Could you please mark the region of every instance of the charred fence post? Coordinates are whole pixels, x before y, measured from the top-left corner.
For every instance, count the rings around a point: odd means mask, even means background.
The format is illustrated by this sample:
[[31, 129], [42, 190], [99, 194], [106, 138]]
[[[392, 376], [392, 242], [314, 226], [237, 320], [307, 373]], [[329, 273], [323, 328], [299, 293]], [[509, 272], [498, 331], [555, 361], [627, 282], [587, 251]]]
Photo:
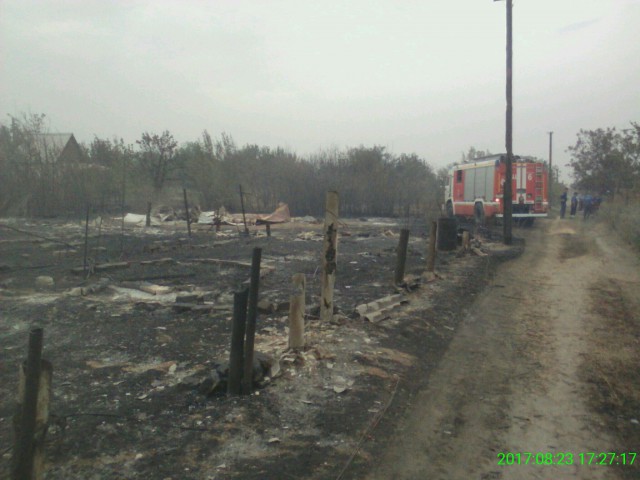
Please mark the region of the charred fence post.
[[396, 264], [394, 281], [395, 285], [399, 285], [403, 283], [404, 277], [405, 268], [409, 234], [410, 233], [408, 229], [402, 229], [401, 231], [397, 253], [397, 260]]
[[455, 251], [457, 248], [457, 238], [458, 226], [456, 218], [446, 217], [439, 217], [437, 221], [436, 249], [442, 251]]
[[184, 204], [186, 216], [186, 218], [188, 233], [190, 239], [192, 235], [191, 230], [191, 221], [190, 217], [188, 200], [187, 195], [187, 191], [184, 187], [183, 192]]
[[51, 386], [52, 368], [50, 363], [42, 359], [43, 330], [39, 327], [30, 331], [27, 361], [21, 366], [17, 413], [15, 421], [15, 442], [12, 460], [12, 480], [40, 480], [44, 474], [44, 437], [48, 421], [49, 405]]
[[147, 203], [146, 221], [145, 223], [146, 227], [150, 227], [151, 225], [151, 217], [152, 203], [150, 202]]
[[471, 248], [470, 243], [470, 234], [468, 230], [464, 230], [462, 234], [462, 246], [463, 250], [465, 253], [469, 252], [470, 248]]
[[87, 204], [86, 211], [85, 229], [84, 242], [84, 252], [83, 271], [86, 278], [88, 275], [88, 240], [89, 222], [90, 206], [91, 205]]
[[233, 321], [231, 342], [229, 366], [229, 376], [227, 393], [237, 395], [241, 393], [241, 383], [244, 365], [244, 348], [247, 313], [247, 304], [249, 291], [246, 289], [242, 291], [234, 293], [234, 298]]
[[121, 224], [120, 247], [120, 254], [122, 255], [124, 252], [124, 245], [125, 213], [125, 204], [126, 182], [126, 157], [124, 154], [122, 157], [122, 170], [121, 193], [121, 211], [122, 217]]
[[337, 264], [337, 234], [338, 220], [339, 198], [338, 193], [334, 191], [329, 191], [326, 195], [326, 199], [322, 264], [320, 319], [323, 321], [331, 321], [333, 318], [333, 312], [334, 308], [333, 297]]
[[49, 410], [52, 388], [52, 364], [46, 360], [41, 360], [41, 368], [37, 404], [33, 462], [33, 480], [40, 480], [44, 478], [45, 468], [45, 455], [44, 442], [49, 420]]
[[244, 374], [242, 380], [242, 394], [251, 394], [253, 383], [253, 369], [254, 345], [257, 315], [258, 291], [259, 287], [260, 275], [261, 248], [257, 247], [253, 249], [251, 271], [251, 276], [248, 297], [245, 346], [244, 351]]
[[290, 297], [289, 322], [289, 348], [294, 349], [299, 349], [305, 346], [304, 332], [305, 332], [304, 316], [305, 308], [305, 292], [306, 282], [304, 274], [296, 274], [291, 277], [295, 290], [295, 294]]
[[436, 248], [437, 226], [437, 222], [432, 220], [429, 238], [428, 250], [427, 261], [427, 274], [433, 274], [435, 268]]
[[241, 209], [243, 218], [244, 230], [244, 235], [248, 235], [249, 231], [247, 225], [245, 210], [244, 201], [244, 196], [242, 188], [242, 187], [241, 183], [239, 186], [239, 190], [241, 205]]

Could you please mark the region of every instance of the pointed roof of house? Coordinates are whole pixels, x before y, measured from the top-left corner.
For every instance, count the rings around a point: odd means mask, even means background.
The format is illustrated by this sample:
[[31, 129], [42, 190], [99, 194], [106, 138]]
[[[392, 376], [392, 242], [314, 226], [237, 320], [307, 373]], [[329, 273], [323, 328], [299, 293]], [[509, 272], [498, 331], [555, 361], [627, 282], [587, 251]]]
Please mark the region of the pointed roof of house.
[[73, 133], [47, 133], [34, 135], [34, 145], [38, 154], [43, 161], [56, 161], [70, 142], [77, 143]]

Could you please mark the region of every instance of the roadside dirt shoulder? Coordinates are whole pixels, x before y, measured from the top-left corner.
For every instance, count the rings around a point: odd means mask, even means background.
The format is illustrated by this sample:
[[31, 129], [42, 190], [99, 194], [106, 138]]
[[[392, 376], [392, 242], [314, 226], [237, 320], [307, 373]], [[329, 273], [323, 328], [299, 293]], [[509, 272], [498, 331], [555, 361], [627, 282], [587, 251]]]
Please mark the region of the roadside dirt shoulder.
[[[629, 408], [636, 400], [632, 388], [639, 376], [629, 369], [638, 363], [638, 318], [633, 307], [638, 291], [638, 262], [623, 246], [576, 222], [549, 221], [523, 233], [526, 237], [526, 249], [522, 257], [501, 267], [493, 283], [472, 307], [442, 361], [390, 442], [388, 451], [367, 479], [450, 479], [637, 478], [637, 465], [618, 465], [623, 459], [618, 455], [611, 465], [587, 465], [589, 452], [633, 452], [638, 443], [638, 425]], [[498, 465], [501, 454], [513, 453], [513, 465]], [[608, 296], [611, 309], [602, 309], [602, 295]], [[524, 465], [527, 451], [533, 454], [533, 459]], [[627, 306], [613, 310], [614, 305]], [[619, 344], [621, 335], [626, 342]]]

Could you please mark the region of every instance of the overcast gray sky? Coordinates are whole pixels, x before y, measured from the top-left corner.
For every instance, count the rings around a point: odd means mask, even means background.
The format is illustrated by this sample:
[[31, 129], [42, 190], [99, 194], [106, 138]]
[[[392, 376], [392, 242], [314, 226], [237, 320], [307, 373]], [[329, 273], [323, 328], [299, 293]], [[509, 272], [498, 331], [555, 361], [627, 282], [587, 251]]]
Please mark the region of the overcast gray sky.
[[[504, 151], [505, 76], [505, 3], [488, 0], [326, 0], [110, 1], [98, 0], [64, 1], [0, 0], [0, 114], [47, 113], [52, 131], [75, 133], [79, 141], [90, 142], [94, 135], [135, 141], [143, 131], [169, 130], [180, 141], [196, 140], [205, 128], [215, 137], [226, 131], [241, 145], [248, 143], [286, 147], [303, 155], [329, 147], [385, 145], [394, 153], [417, 153], [437, 168], [457, 160], [471, 146], [496, 153]], [[548, 158], [548, 131], [554, 130], [554, 164], [567, 163], [566, 147], [575, 143], [578, 130], [612, 126], [623, 128], [640, 119], [640, 0], [515, 0], [514, 5], [514, 153]]]

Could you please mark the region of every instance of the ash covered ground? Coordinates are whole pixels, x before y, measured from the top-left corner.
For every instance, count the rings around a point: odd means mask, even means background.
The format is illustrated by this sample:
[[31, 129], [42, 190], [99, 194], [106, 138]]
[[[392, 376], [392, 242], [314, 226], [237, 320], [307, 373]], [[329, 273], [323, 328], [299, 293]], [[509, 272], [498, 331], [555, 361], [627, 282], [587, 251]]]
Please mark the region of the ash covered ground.
[[[265, 236], [264, 227], [251, 227], [249, 237], [242, 236], [236, 227], [224, 227], [218, 234], [208, 226], [194, 225], [191, 240], [183, 223], [121, 229], [119, 218], [91, 223], [87, 252], [91, 275], [75, 271], [84, 264], [84, 224], [80, 222], [4, 220], [0, 235], [0, 390], [0, 443], [3, 447], [0, 477], [9, 473], [19, 365], [26, 357], [29, 328], [40, 325], [44, 330], [44, 356], [54, 367], [50, 425], [46, 437], [47, 479], [216, 479], [357, 478], [384, 446], [385, 440], [446, 349], [465, 310], [489, 280], [495, 262], [518, 255], [520, 247], [506, 249], [484, 236], [482, 246], [488, 257], [453, 252], [437, 254], [435, 281], [420, 280], [412, 291], [400, 290], [406, 303], [389, 311], [383, 319], [373, 324], [356, 314], [356, 306], [399, 292], [392, 283], [400, 228], [411, 229], [405, 274], [418, 277], [424, 272], [428, 237], [424, 221], [380, 219], [343, 220], [339, 230], [335, 303], [339, 311], [331, 323], [320, 322], [316, 314], [320, 284], [322, 224], [302, 222], [272, 225], [272, 237]], [[262, 247], [262, 275], [259, 297], [265, 308], [258, 316], [255, 346], [272, 364], [252, 395], [229, 396], [204, 383], [229, 357], [234, 292], [246, 286], [253, 247]], [[300, 352], [288, 351], [288, 301], [293, 292], [291, 275], [306, 274], [306, 348]], [[185, 295], [197, 296], [196, 307], [175, 305]], [[97, 265], [127, 261], [127, 267], [102, 270]]]

